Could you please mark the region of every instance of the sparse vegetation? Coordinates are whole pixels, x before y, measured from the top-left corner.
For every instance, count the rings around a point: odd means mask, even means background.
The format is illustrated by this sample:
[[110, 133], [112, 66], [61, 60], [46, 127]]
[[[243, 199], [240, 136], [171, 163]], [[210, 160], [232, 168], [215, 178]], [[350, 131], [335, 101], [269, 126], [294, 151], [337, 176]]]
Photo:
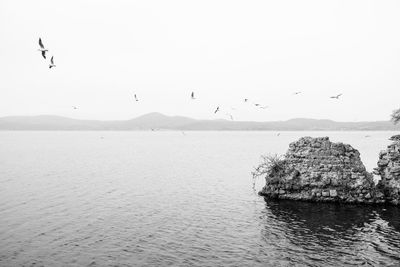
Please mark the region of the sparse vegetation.
[[391, 121], [395, 124], [399, 123], [400, 121], [400, 108], [398, 109], [393, 111], [392, 115], [391, 116]]
[[273, 155], [262, 155], [261, 158], [261, 163], [256, 167], [252, 173], [253, 181], [253, 188], [255, 187], [255, 183], [257, 178], [262, 177], [264, 177], [281, 173], [285, 171], [285, 159], [281, 156], [275, 154]]

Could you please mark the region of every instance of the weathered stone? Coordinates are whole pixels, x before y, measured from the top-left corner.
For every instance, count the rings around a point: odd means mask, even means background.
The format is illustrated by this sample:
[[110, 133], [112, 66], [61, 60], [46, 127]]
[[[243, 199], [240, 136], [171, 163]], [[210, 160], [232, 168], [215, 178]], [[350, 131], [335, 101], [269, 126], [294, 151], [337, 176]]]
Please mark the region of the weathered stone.
[[382, 176], [380, 182], [375, 186], [372, 173], [368, 173], [360, 158], [360, 153], [349, 145], [341, 143], [331, 143], [328, 137], [313, 138], [309, 137], [304, 137], [295, 142], [291, 143], [283, 161], [284, 170], [278, 173], [269, 173], [266, 178], [266, 184], [259, 194], [268, 197], [312, 201], [326, 201], [352, 203], [390, 203], [396, 205], [400, 204], [400, 134], [391, 138], [394, 142], [388, 146], [386, 150], [379, 152], [378, 168], [374, 168], [374, 174]]
[[379, 167], [384, 167], [388, 165], [389, 161], [388, 159], [382, 159], [380, 160], [379, 160], [377, 164], [378, 164]]
[[392, 168], [391, 167], [390, 172], [395, 174], [400, 173], [400, 167], [397, 166]]
[[389, 140], [394, 141], [400, 141], [400, 133], [399, 135], [395, 135], [389, 138]]
[[[390, 203], [395, 204], [399, 203], [400, 197], [397, 192], [400, 190], [400, 135], [396, 135], [388, 139], [394, 142], [386, 147], [388, 148], [385, 151], [381, 151], [379, 155], [378, 167], [374, 171], [381, 176], [381, 180], [379, 181], [377, 186], [384, 196]], [[388, 162], [385, 165], [381, 164], [382, 160], [384, 163]]]
[[330, 190], [329, 193], [331, 197], [337, 197], [337, 192], [334, 188], [333, 190]]
[[323, 197], [329, 197], [330, 195], [329, 191], [323, 191], [322, 194]]
[[[331, 143], [328, 137], [313, 138], [309, 137], [304, 137], [289, 145], [289, 149], [284, 157], [284, 165], [285, 171], [278, 174], [274, 173], [267, 175], [266, 180], [266, 185], [259, 194], [269, 197], [278, 195], [272, 189], [278, 184], [279, 190], [285, 190], [284, 194], [279, 193], [278, 198], [302, 200], [327, 201], [342, 201], [347, 202], [348, 197], [353, 193], [358, 198], [364, 188], [369, 192], [370, 185], [373, 184], [373, 176], [367, 172], [360, 158], [360, 153], [349, 145], [341, 143]], [[338, 197], [338, 191], [341, 191], [341, 198]]]

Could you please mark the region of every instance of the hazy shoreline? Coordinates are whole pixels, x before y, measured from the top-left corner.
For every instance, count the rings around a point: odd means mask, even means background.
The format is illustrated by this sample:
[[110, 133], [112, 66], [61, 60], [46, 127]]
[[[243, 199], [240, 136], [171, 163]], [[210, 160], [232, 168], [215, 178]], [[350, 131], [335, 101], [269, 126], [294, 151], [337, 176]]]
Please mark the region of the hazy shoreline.
[[165, 131], [400, 131], [400, 125], [395, 125], [389, 121], [341, 122], [325, 119], [316, 119], [300, 118], [283, 121], [267, 121], [263, 122], [251, 121], [240, 121], [219, 119], [211, 120], [200, 120], [187, 117], [177, 116], [168, 116], [158, 113], [151, 113], [128, 120], [111, 121], [89, 120], [73, 119], [65, 117], [48, 115], [34, 116], [22, 116], [0, 117], [0, 131], [10, 130], [15, 131], [99, 131], [156, 131], [160, 130]]

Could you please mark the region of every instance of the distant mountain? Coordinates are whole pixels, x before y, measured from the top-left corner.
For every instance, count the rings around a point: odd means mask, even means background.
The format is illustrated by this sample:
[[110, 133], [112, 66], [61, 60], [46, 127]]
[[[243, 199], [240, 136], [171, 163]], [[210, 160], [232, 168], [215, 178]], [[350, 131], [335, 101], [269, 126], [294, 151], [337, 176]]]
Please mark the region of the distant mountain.
[[0, 118], [0, 130], [128, 130], [148, 130], [152, 129], [163, 130], [226, 130], [239, 131], [237, 130], [252, 131], [256, 130], [265, 131], [271, 130], [280, 131], [336, 131], [341, 130], [345, 131], [356, 130], [383, 130], [400, 130], [400, 125], [394, 125], [389, 121], [359, 122], [338, 122], [330, 120], [323, 120], [299, 118], [283, 121], [260, 122], [246, 121], [212, 120], [200, 120], [179, 116], [168, 116], [158, 113], [151, 113], [129, 120], [111, 121], [89, 120], [81, 120], [49, 115], [31, 116], [13, 116]]

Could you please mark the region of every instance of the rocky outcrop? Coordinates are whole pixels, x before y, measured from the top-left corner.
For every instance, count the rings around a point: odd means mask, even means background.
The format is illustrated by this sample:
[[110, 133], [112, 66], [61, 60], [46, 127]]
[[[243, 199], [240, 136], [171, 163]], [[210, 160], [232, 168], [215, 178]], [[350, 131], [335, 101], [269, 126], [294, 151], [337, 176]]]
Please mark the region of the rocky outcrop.
[[[282, 160], [277, 165], [279, 166], [271, 169], [266, 176], [266, 184], [259, 194], [271, 198], [331, 202], [358, 203], [385, 203], [384, 193], [375, 186], [373, 179], [373, 175], [367, 171], [360, 158], [360, 153], [350, 145], [341, 143], [334, 143], [330, 141], [328, 137], [313, 138], [311, 137], [304, 137], [290, 144], [289, 149]], [[398, 186], [398, 183], [392, 186]]]
[[390, 140], [394, 142], [388, 146], [386, 150], [380, 152], [379, 157], [378, 164], [377, 162], [378, 167], [374, 169], [374, 173], [380, 175], [381, 179], [378, 183], [377, 187], [383, 194], [386, 201], [396, 205], [400, 203], [400, 135], [397, 135], [390, 138]]

